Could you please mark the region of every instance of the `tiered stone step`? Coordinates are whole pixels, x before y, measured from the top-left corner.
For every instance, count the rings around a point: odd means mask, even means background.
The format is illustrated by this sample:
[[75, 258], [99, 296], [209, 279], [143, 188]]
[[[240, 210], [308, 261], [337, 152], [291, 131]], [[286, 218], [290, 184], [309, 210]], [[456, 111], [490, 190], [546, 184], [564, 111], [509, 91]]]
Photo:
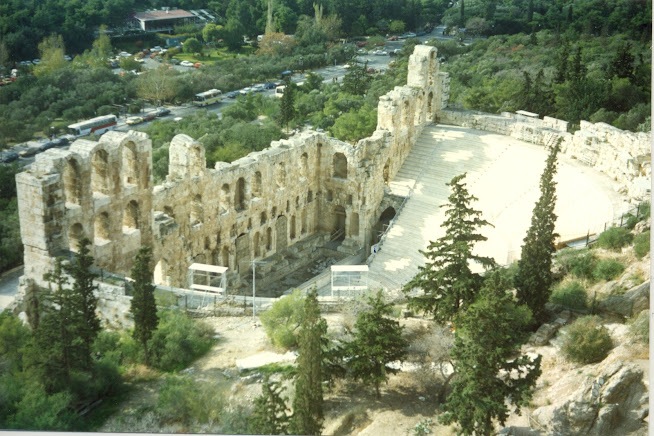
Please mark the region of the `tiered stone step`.
[[490, 164], [506, 151], [506, 147], [490, 146], [482, 141], [479, 136], [466, 133], [469, 129], [461, 129], [454, 127], [429, 126], [425, 129], [394, 179], [390, 184], [392, 190], [411, 185], [413, 192], [383, 241], [380, 252], [376, 254], [370, 265], [369, 280], [371, 289], [383, 288], [389, 291], [396, 291], [413, 278], [418, 271], [418, 267], [424, 264], [424, 256], [419, 251], [426, 249], [430, 242], [442, 236], [444, 230], [440, 227], [444, 219], [444, 210], [440, 206], [446, 203], [451, 190], [445, 185], [456, 175], [467, 172], [466, 183], [470, 186], [478, 180]]

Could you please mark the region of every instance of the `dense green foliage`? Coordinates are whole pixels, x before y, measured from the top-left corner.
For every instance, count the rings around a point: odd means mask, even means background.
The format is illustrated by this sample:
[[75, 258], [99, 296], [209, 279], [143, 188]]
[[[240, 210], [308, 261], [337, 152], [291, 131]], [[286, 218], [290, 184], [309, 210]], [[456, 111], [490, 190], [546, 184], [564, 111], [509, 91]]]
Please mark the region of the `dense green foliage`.
[[596, 280], [612, 280], [621, 274], [624, 270], [624, 265], [616, 260], [608, 258], [598, 261], [593, 271], [593, 278]]
[[317, 299], [317, 291], [314, 289], [308, 293], [304, 299], [304, 315], [299, 332], [299, 345], [297, 362], [297, 371], [295, 379], [295, 395], [293, 399], [293, 414], [289, 428], [290, 434], [321, 434], [324, 419], [323, 410], [323, 377], [322, 373], [323, 357], [323, 344], [327, 329], [326, 321], [321, 317]]
[[517, 291], [517, 298], [520, 304], [528, 305], [536, 322], [542, 322], [545, 317], [545, 305], [548, 301], [554, 280], [551, 271], [553, 255], [555, 251], [554, 241], [557, 235], [554, 231], [557, 216], [554, 212], [557, 197], [556, 192], [556, 183], [554, 179], [557, 169], [557, 155], [560, 150], [558, 141], [551, 149], [547, 159], [545, 168], [540, 179], [540, 197], [534, 208], [530, 226], [525, 237], [520, 259], [518, 263], [518, 272], [513, 280]]
[[474, 255], [472, 251], [476, 242], [488, 239], [477, 232], [480, 227], [491, 224], [480, 218], [481, 212], [471, 208], [470, 204], [478, 199], [469, 193], [463, 180], [466, 175], [465, 173], [453, 178], [447, 185], [452, 191], [447, 203], [441, 206], [447, 208], [445, 212], [446, 218], [441, 226], [445, 228], [445, 235], [436, 241], [432, 241], [426, 250], [421, 252], [426, 258], [426, 266], [420, 266], [418, 274], [404, 287], [404, 293], [410, 293], [417, 288], [422, 291], [422, 295], [409, 297], [409, 306], [429, 314], [439, 321], [450, 321], [461, 311], [465, 311], [475, 300], [482, 283], [482, 276], [470, 270], [469, 261], [477, 262], [486, 268], [494, 266], [494, 262], [491, 258]]
[[607, 328], [600, 324], [596, 317], [590, 316], [586, 316], [576, 320], [574, 323], [567, 328], [562, 349], [566, 356], [573, 361], [586, 364], [591, 363], [600, 362], [607, 356], [613, 345], [612, 340]]
[[19, 166], [15, 161], [14, 163], [0, 165], [0, 272], [7, 270], [22, 263], [23, 255], [23, 247], [20, 235], [20, 231], [16, 193], [15, 175], [19, 172]]
[[185, 375], [170, 375], [166, 376], [163, 384], [158, 392], [157, 412], [166, 422], [188, 424], [194, 423], [205, 424], [212, 424], [220, 420], [220, 416], [225, 404], [225, 388], [214, 381], [208, 381], [198, 382]]
[[583, 285], [577, 281], [571, 281], [557, 286], [551, 294], [550, 301], [570, 309], [579, 310], [583, 311], [587, 309], [587, 294]]
[[283, 297], [274, 302], [270, 309], [260, 314], [259, 318], [268, 336], [277, 347], [286, 348], [295, 348], [298, 344], [298, 333], [297, 331], [301, 324], [304, 316], [303, 308], [304, 302], [304, 298], [299, 290], [295, 290], [292, 294]]
[[131, 272], [131, 276], [134, 281], [132, 285], [132, 299], [130, 305], [130, 311], [133, 315], [134, 319], [134, 328], [132, 335], [135, 340], [141, 343], [144, 352], [145, 364], [149, 365], [148, 341], [152, 338], [153, 334], [157, 327], [158, 323], [157, 309], [154, 294], [155, 286], [152, 284], [153, 280], [152, 272], [150, 268], [151, 258], [151, 247], [142, 247], [136, 257]]
[[633, 236], [629, 230], [629, 229], [621, 227], [613, 227], [600, 234], [597, 243], [598, 246], [609, 250], [618, 251], [623, 247], [632, 242]]
[[287, 402], [287, 398], [282, 395], [284, 389], [279, 382], [275, 382], [270, 380], [268, 375], [265, 375], [262, 387], [262, 394], [254, 400], [254, 410], [252, 418], [252, 433], [263, 434], [278, 435], [287, 434], [290, 417], [287, 413], [288, 409]]
[[380, 383], [388, 381], [388, 374], [396, 373], [396, 370], [388, 366], [389, 363], [403, 360], [406, 354], [407, 342], [402, 336], [403, 329], [397, 321], [388, 317], [392, 312], [392, 304], [385, 303], [381, 290], [368, 298], [369, 310], [359, 313], [355, 326], [354, 340], [346, 345], [347, 355], [351, 357], [347, 363], [350, 374], [353, 378], [362, 380], [365, 385], [374, 385], [377, 398], [380, 398]]
[[650, 231], [647, 231], [635, 236], [633, 241], [634, 245], [634, 253], [639, 259], [644, 257], [648, 253], [650, 252]]
[[528, 404], [537, 379], [540, 375], [541, 355], [533, 359], [520, 354], [520, 347], [529, 336], [523, 331], [531, 322], [531, 315], [527, 306], [519, 306], [514, 302], [502, 273], [495, 271], [486, 279], [477, 299], [466, 311], [459, 312], [456, 318], [456, 333], [454, 346], [451, 355], [454, 360], [454, 378], [451, 391], [444, 406], [445, 413], [440, 417], [441, 422], [448, 424], [457, 422], [463, 434], [489, 435], [494, 433], [494, 419], [503, 425], [509, 414], [509, 405], [513, 404], [517, 411]]
[[556, 262], [564, 274], [570, 273], [575, 277], [579, 279], [591, 279], [597, 261], [593, 252], [586, 249], [578, 250], [571, 248], [567, 248], [558, 252], [556, 256]]
[[598, 37], [587, 34], [582, 38], [573, 33], [562, 34], [545, 29], [534, 34], [501, 35], [479, 40], [468, 46], [458, 45], [452, 41], [433, 43], [448, 60], [442, 67], [451, 77], [450, 102], [471, 109], [494, 113], [523, 109], [544, 115], [557, 117], [575, 124], [581, 120], [610, 123], [622, 129], [650, 131], [645, 123], [649, 121], [651, 90], [651, 53], [648, 41], [633, 40], [624, 34]]

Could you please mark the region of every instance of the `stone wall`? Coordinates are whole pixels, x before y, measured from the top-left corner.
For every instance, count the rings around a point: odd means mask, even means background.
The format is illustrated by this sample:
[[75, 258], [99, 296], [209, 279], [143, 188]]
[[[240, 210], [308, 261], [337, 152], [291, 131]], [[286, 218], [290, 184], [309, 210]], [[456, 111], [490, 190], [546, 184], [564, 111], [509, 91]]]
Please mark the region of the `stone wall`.
[[456, 125], [502, 134], [539, 145], [551, 144], [557, 139], [561, 139], [562, 152], [605, 174], [622, 185], [620, 192], [634, 202], [648, 200], [650, 195], [651, 167], [651, 133], [624, 131], [604, 123], [593, 123], [581, 121], [579, 130], [572, 133], [568, 132], [568, 123], [551, 117], [537, 118], [504, 112], [500, 115], [460, 110], [443, 109], [436, 116], [437, 122]]
[[145, 134], [136, 132], [108, 132], [97, 142], [77, 140], [68, 151], [50, 150], [37, 156], [36, 162], [17, 177], [21, 233], [25, 249], [25, 282], [31, 280], [43, 286], [42, 275], [51, 268], [55, 255], [75, 250], [80, 237], [87, 236], [93, 241], [91, 254], [95, 257], [97, 267], [121, 274], [128, 273], [138, 248], [143, 245], [152, 245], [156, 282], [176, 286], [186, 286], [188, 265], [195, 262], [227, 266], [234, 272], [248, 272], [250, 260], [267, 260], [269, 272], [275, 273], [274, 266], [287, 266], [296, 245], [305, 253], [315, 249], [315, 241], [322, 243], [330, 239], [343, 239], [339, 250], [352, 254], [368, 247], [386, 186], [398, 171], [425, 124], [431, 122], [447, 101], [447, 75], [439, 72], [435, 48], [418, 45], [409, 61], [408, 84], [380, 97], [377, 129], [372, 136], [352, 145], [313, 131], [306, 131], [287, 140], [275, 141], [268, 148], [230, 163], [218, 162], [213, 169], [207, 169], [204, 146], [187, 135], [177, 135], [170, 143], [169, 175], [162, 185], [152, 186], [151, 142]]

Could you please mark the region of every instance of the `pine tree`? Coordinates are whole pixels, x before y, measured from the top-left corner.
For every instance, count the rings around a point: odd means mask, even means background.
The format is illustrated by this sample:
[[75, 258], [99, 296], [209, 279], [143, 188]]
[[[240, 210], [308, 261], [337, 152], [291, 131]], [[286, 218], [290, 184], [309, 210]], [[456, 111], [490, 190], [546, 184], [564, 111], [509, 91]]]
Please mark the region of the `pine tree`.
[[528, 337], [522, 330], [530, 321], [529, 309], [524, 306], [516, 306], [501, 272], [493, 271], [484, 283], [477, 301], [457, 316], [455, 344], [451, 354], [454, 360], [454, 379], [452, 383], [452, 392], [448, 395], [440, 421], [446, 424], [458, 422], [462, 434], [489, 435], [494, 434], [493, 420], [497, 420], [503, 425], [510, 413], [507, 401], [515, 406], [517, 412], [529, 402], [537, 379], [541, 373], [540, 367], [541, 355], [532, 360], [527, 356], [519, 355], [520, 347]]
[[322, 343], [327, 330], [327, 326], [325, 320], [321, 318], [317, 298], [317, 291], [314, 289], [307, 294], [304, 305], [304, 318], [299, 333], [299, 346], [297, 362], [297, 373], [295, 383], [295, 396], [293, 402], [293, 414], [289, 431], [293, 434], [317, 435], [321, 433], [324, 417], [322, 408], [323, 404], [322, 377], [323, 348]]
[[522, 249], [521, 258], [518, 263], [518, 272], [514, 280], [517, 291], [517, 297], [519, 302], [528, 306], [531, 310], [535, 320], [539, 322], [543, 322], [545, 315], [544, 309], [551, 293], [553, 278], [551, 271], [552, 263], [552, 257], [555, 251], [554, 240], [557, 235], [554, 233], [556, 218], [554, 211], [556, 200], [556, 183], [553, 179], [556, 173], [557, 155], [560, 150], [559, 140], [551, 149], [547, 159], [546, 166], [540, 180], [540, 187], [541, 195], [534, 208], [531, 223], [526, 235]]
[[561, 50], [559, 51], [556, 63], [556, 70], [554, 80], [555, 83], [564, 83], [568, 75], [568, 66], [569, 48], [567, 43], [563, 43]]
[[633, 81], [634, 77], [634, 68], [635, 56], [631, 52], [631, 46], [629, 42], [623, 42], [618, 48], [614, 56], [609, 63], [609, 67], [607, 70], [607, 78], [612, 79], [615, 75], [619, 78], [628, 78]]
[[488, 239], [475, 231], [480, 227], [491, 224], [480, 218], [481, 212], [471, 208], [469, 203], [478, 200], [468, 192], [463, 181], [465, 173], [453, 178], [447, 185], [452, 188], [452, 193], [448, 198], [450, 202], [442, 206], [448, 208], [445, 213], [447, 217], [442, 225], [445, 229], [445, 235], [429, 245], [426, 251], [421, 251], [427, 259], [425, 266], [419, 267], [419, 272], [403, 289], [406, 294], [417, 288], [422, 289], [423, 295], [409, 298], [409, 307], [434, 315], [434, 319], [441, 322], [451, 320], [459, 310], [464, 309], [474, 301], [482, 282], [481, 275], [471, 272], [469, 262], [474, 260], [486, 268], [492, 267], [494, 263], [493, 259], [472, 254], [474, 243]]
[[56, 258], [54, 270], [44, 275], [44, 279], [50, 283], [51, 289], [44, 297], [45, 301], [41, 305], [40, 322], [34, 330], [31, 343], [26, 354], [26, 366], [44, 386], [49, 393], [57, 392], [69, 384], [71, 371], [74, 369], [78, 355], [73, 343], [76, 336], [73, 311], [73, 298], [71, 289], [67, 287], [68, 278], [64, 273], [63, 262], [62, 258]]
[[356, 331], [354, 340], [347, 345], [346, 349], [348, 354], [351, 358], [348, 363], [352, 376], [356, 379], [360, 379], [366, 384], [374, 384], [377, 398], [380, 398], [380, 383], [388, 381], [388, 373], [393, 373], [397, 371], [387, 366], [391, 362], [403, 360], [406, 353], [407, 341], [402, 336], [403, 329], [397, 321], [386, 317], [392, 313], [392, 305], [384, 302], [381, 290], [373, 297], [368, 297], [368, 303], [371, 307], [369, 311], [361, 312], [358, 317], [355, 326]]
[[150, 267], [151, 257], [151, 247], [142, 247], [136, 257], [131, 273], [134, 283], [132, 284], [133, 294], [130, 309], [134, 317], [134, 328], [132, 335], [135, 340], [142, 344], [145, 357], [145, 364], [149, 366], [149, 357], [148, 342], [151, 338], [158, 325], [157, 309], [154, 294], [155, 287], [152, 283], [153, 277]]
[[287, 398], [282, 396], [283, 388], [279, 382], [271, 382], [268, 375], [266, 375], [263, 382], [261, 396], [255, 399], [254, 411], [252, 418], [252, 426], [251, 431], [257, 434], [268, 434], [273, 435], [288, 434], [289, 418], [287, 414]]
[[465, 7], [464, 0], [460, 0], [460, 23], [460, 27], [465, 27]]
[[76, 334], [79, 339], [76, 346], [81, 370], [90, 370], [92, 365], [92, 346], [100, 330], [100, 320], [96, 313], [97, 303], [97, 298], [93, 292], [98, 288], [92, 281], [98, 276], [90, 270], [94, 260], [90, 253], [89, 246], [92, 242], [87, 238], [83, 238], [79, 244], [79, 250], [71, 264], [64, 265], [64, 271], [73, 278], [72, 297], [72, 321]]
[[280, 123], [283, 127], [287, 128], [289, 123], [294, 119], [295, 115], [295, 106], [294, 108], [295, 97], [294, 93], [295, 89], [295, 83], [294, 85], [287, 76], [284, 81], [285, 86], [283, 95], [282, 96], [280, 104]]

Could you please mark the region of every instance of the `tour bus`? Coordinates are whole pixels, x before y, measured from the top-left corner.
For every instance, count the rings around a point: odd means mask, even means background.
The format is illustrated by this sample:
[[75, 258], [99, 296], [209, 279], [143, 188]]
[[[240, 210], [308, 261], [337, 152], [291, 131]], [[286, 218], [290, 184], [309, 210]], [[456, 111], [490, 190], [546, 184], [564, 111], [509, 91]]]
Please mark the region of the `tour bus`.
[[92, 134], [101, 134], [107, 131], [115, 129], [117, 125], [117, 119], [115, 115], [106, 115], [97, 117], [84, 121], [72, 124], [68, 126], [69, 133], [77, 137]]
[[212, 89], [195, 95], [195, 100], [193, 104], [200, 107], [207, 106], [216, 103], [222, 99], [222, 92], [217, 89]]

